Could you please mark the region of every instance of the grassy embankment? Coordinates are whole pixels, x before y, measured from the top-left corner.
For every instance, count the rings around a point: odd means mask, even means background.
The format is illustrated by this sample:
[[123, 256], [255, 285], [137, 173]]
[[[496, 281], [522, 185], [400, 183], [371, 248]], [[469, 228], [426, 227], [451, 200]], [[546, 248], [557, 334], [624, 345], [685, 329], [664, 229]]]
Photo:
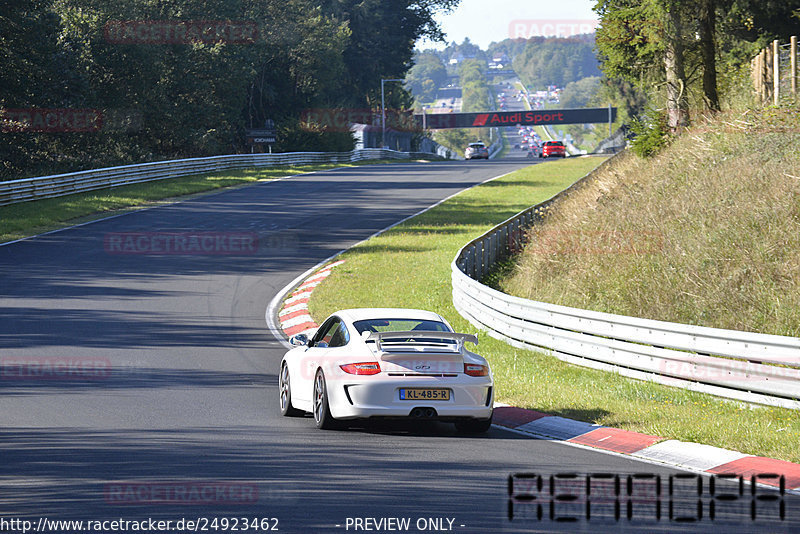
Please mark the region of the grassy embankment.
[[[625, 159], [564, 206], [563, 214], [538, 231], [546, 237], [519, 259], [519, 272], [501, 283], [520, 295], [546, 301], [660, 319], [795, 335], [800, 324], [800, 189], [797, 117], [773, 112], [757, 117], [726, 117], [699, 126], [654, 160]], [[571, 418], [681, 440], [707, 444], [800, 463], [800, 416], [791, 410], [734, 403], [711, 396], [570, 365], [543, 354], [516, 349], [482, 334], [479, 351], [491, 360], [500, 401]], [[392, 306], [426, 308], [442, 313], [459, 331], [475, 330], [455, 312], [451, 302], [450, 263], [459, 248], [493, 224], [549, 196], [600, 161], [589, 157], [536, 165], [467, 192], [344, 254], [346, 262], [318, 287], [311, 302], [311, 315], [319, 320], [336, 309], [360, 306]]]
[[554, 216], [534, 231], [534, 244], [518, 260], [514, 274], [499, 284], [505, 292], [564, 305], [661, 320], [800, 337], [800, 151], [800, 114], [772, 111], [758, 117], [732, 117], [700, 125], [652, 161], [628, 155], [610, 171], [560, 205]]
[[62, 227], [108, 216], [126, 211], [175, 201], [179, 197], [185, 197], [225, 188], [244, 185], [260, 181], [267, 181], [298, 174], [340, 167], [402, 161], [398, 160], [375, 161], [346, 164], [325, 164], [276, 167], [228, 171], [212, 174], [196, 175], [155, 181], [15, 204], [0, 207], [0, 242], [11, 241]]

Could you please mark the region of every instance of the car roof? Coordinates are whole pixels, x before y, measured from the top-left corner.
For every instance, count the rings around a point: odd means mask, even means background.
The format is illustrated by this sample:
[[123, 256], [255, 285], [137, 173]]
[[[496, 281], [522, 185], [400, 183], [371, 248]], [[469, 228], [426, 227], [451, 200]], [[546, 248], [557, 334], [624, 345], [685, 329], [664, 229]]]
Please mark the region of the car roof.
[[333, 314], [350, 323], [357, 321], [369, 319], [394, 319], [431, 320], [433, 321], [446, 322], [440, 315], [433, 312], [423, 310], [400, 308], [357, 308], [341, 310]]
[[469, 147], [470, 146], [476, 146], [485, 147], [485, 143], [481, 142], [478, 142], [474, 143], [470, 143]]

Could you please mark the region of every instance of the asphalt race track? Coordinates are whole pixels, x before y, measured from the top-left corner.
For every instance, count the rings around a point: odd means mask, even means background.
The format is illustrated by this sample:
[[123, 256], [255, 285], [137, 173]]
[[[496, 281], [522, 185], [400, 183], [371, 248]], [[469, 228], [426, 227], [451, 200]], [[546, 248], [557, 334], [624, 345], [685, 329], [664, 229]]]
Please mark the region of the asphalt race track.
[[[751, 532], [763, 524], [773, 532], [796, 531], [800, 522], [800, 506], [786, 495], [786, 520], [776, 520], [777, 508], [752, 523], [749, 504], [726, 525], [708, 520], [680, 522], [668, 520], [666, 482], [677, 471], [610, 454], [530, 438], [497, 428], [480, 437], [458, 437], [449, 424], [416, 429], [401, 425], [366, 426], [337, 431], [316, 431], [312, 419], [281, 418], [277, 403], [277, 367], [285, 349], [268, 331], [263, 318], [268, 301], [290, 281], [318, 262], [385, 227], [467, 187], [531, 163], [519, 160], [366, 166], [325, 172], [221, 192], [162, 207], [139, 211], [0, 247], [0, 362], [3, 366], [0, 388], [0, 518], [100, 520], [208, 520], [206, 531], [233, 531], [233, 518], [275, 518], [282, 533], [392, 531], [513, 532], [698, 531]], [[535, 501], [520, 499], [509, 509], [507, 476], [514, 473], [538, 473], [546, 478], [557, 473], [609, 473], [625, 475], [655, 473], [664, 479], [664, 493], [637, 503], [632, 520], [627, 520], [624, 498], [620, 521], [602, 513], [570, 523], [557, 520], [562, 508], [550, 519], [547, 502], [539, 519]], [[257, 236], [258, 247], [231, 253], [231, 242], [218, 244], [215, 254], [161, 254], [155, 248], [115, 249], [113, 240], [133, 232], [151, 235]], [[90, 364], [98, 373], [38, 378], [13, 369], [38, 363]], [[364, 519], [409, 518], [410, 526], [404, 531]], [[663, 501], [660, 521], [651, 520], [655, 503]], [[275, 521], [259, 524], [259, 531], [275, 527]]]

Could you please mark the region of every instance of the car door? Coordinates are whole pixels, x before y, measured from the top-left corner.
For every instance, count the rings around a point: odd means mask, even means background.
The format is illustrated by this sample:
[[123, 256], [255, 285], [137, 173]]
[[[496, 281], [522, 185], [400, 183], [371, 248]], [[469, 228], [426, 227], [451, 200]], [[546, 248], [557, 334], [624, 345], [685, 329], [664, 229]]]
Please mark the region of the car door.
[[310, 401], [312, 397], [313, 386], [312, 386], [316, 371], [320, 367], [325, 368], [326, 357], [335, 347], [330, 346], [332, 342], [337, 343], [336, 333], [345, 326], [338, 317], [332, 316], [320, 326], [301, 354], [299, 363], [296, 367], [296, 371], [299, 375], [297, 380], [293, 380], [293, 383], [298, 384], [299, 388], [293, 388], [292, 394], [302, 401]]

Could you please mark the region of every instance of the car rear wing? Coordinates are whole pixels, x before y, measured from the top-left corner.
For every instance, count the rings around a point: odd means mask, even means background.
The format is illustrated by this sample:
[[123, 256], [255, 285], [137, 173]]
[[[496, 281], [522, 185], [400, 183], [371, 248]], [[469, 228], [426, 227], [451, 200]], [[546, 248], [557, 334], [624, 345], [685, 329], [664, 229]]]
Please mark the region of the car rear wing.
[[374, 341], [378, 351], [382, 351], [382, 342], [386, 339], [404, 339], [401, 343], [409, 343], [409, 340], [413, 339], [415, 343], [425, 342], [426, 340], [430, 343], [435, 343], [439, 340], [449, 340], [456, 341], [461, 346], [468, 341], [476, 345], [478, 344], [478, 340], [477, 335], [460, 333], [436, 331], [387, 331], [383, 332], [371, 332], [366, 336], [365, 341]]

